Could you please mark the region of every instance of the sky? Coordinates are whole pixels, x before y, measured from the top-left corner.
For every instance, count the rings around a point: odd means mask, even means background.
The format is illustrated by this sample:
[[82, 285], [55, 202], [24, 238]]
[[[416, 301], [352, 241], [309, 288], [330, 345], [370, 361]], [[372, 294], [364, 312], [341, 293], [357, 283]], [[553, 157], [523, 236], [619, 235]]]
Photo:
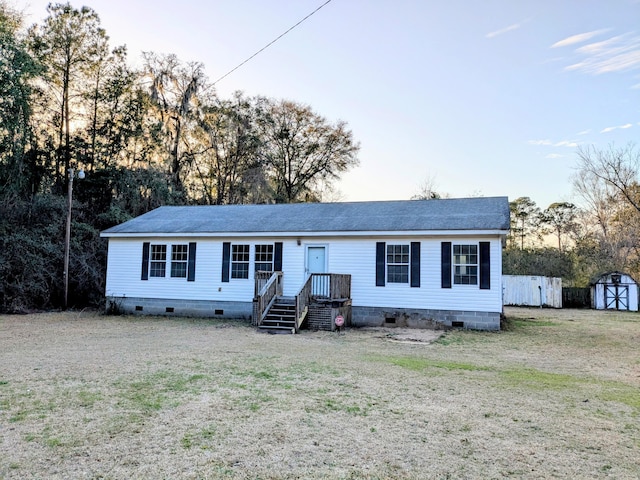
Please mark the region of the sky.
[[[530, 197], [542, 209], [557, 201], [575, 201], [570, 180], [576, 173], [578, 147], [606, 148], [640, 143], [640, 0], [329, 0], [288, 0], [91, 0], [72, 2], [73, 7], [89, 6], [98, 13], [113, 47], [126, 44], [131, 64], [139, 64], [142, 51], [176, 54], [181, 60], [202, 62], [209, 80], [216, 81], [322, 5], [313, 15], [214, 86], [219, 97], [228, 98], [238, 89], [249, 96], [260, 95], [304, 103], [331, 122], [346, 121], [360, 145], [359, 165], [343, 175], [337, 186], [342, 201], [411, 199], [427, 181], [439, 192], [452, 197], [487, 196]], [[27, 15], [26, 24], [39, 23], [46, 17], [47, 0], [13, 0], [14, 5]]]

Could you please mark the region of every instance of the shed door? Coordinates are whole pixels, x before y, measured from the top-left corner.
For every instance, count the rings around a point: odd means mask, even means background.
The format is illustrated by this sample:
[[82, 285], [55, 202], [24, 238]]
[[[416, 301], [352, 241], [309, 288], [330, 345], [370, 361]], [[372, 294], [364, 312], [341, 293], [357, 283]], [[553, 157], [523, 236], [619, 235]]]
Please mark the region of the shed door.
[[628, 285], [605, 284], [605, 309], [625, 310], [629, 310], [629, 289]]

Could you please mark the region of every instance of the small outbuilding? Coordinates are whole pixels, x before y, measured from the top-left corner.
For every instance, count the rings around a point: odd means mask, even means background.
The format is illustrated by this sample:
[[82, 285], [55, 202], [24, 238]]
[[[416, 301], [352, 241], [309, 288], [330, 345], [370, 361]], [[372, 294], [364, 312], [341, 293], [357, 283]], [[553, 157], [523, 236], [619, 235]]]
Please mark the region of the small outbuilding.
[[597, 309], [603, 309], [629, 311], [638, 311], [638, 283], [628, 274], [621, 272], [615, 271], [599, 275], [591, 284], [591, 294], [592, 308]]

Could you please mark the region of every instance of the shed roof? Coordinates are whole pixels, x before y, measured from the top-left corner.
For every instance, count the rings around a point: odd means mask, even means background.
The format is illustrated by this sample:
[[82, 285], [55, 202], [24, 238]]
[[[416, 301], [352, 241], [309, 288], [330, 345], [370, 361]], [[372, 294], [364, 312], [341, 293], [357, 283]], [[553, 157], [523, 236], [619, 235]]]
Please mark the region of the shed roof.
[[464, 230], [502, 232], [508, 231], [510, 223], [509, 203], [507, 197], [479, 197], [475, 198], [391, 201], [332, 203], [318, 203], [200, 206], [163, 206], [126, 222], [103, 231], [103, 237], [148, 234], [194, 234], [309, 233], [318, 232], [335, 233], [344, 232], [457, 231]]
[[[593, 286], [597, 284], [607, 283], [611, 283], [610, 275], [617, 274], [621, 276], [624, 284], [632, 283], [633, 284], [639, 283], [628, 273], [623, 272], [615, 270], [615, 271], [606, 272], [599, 274], [592, 278], [590, 282], [590, 286]], [[629, 280], [627, 280], [623, 277], [628, 277]]]

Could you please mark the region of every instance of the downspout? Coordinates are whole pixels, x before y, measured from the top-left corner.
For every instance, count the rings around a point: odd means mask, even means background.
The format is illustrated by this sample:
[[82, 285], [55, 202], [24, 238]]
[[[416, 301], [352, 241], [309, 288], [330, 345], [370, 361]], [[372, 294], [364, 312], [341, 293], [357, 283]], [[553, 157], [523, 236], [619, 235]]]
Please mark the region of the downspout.
[[542, 288], [540, 284], [538, 287], [539, 291], [540, 303], [540, 308], [544, 307], [543, 306], [543, 303]]

